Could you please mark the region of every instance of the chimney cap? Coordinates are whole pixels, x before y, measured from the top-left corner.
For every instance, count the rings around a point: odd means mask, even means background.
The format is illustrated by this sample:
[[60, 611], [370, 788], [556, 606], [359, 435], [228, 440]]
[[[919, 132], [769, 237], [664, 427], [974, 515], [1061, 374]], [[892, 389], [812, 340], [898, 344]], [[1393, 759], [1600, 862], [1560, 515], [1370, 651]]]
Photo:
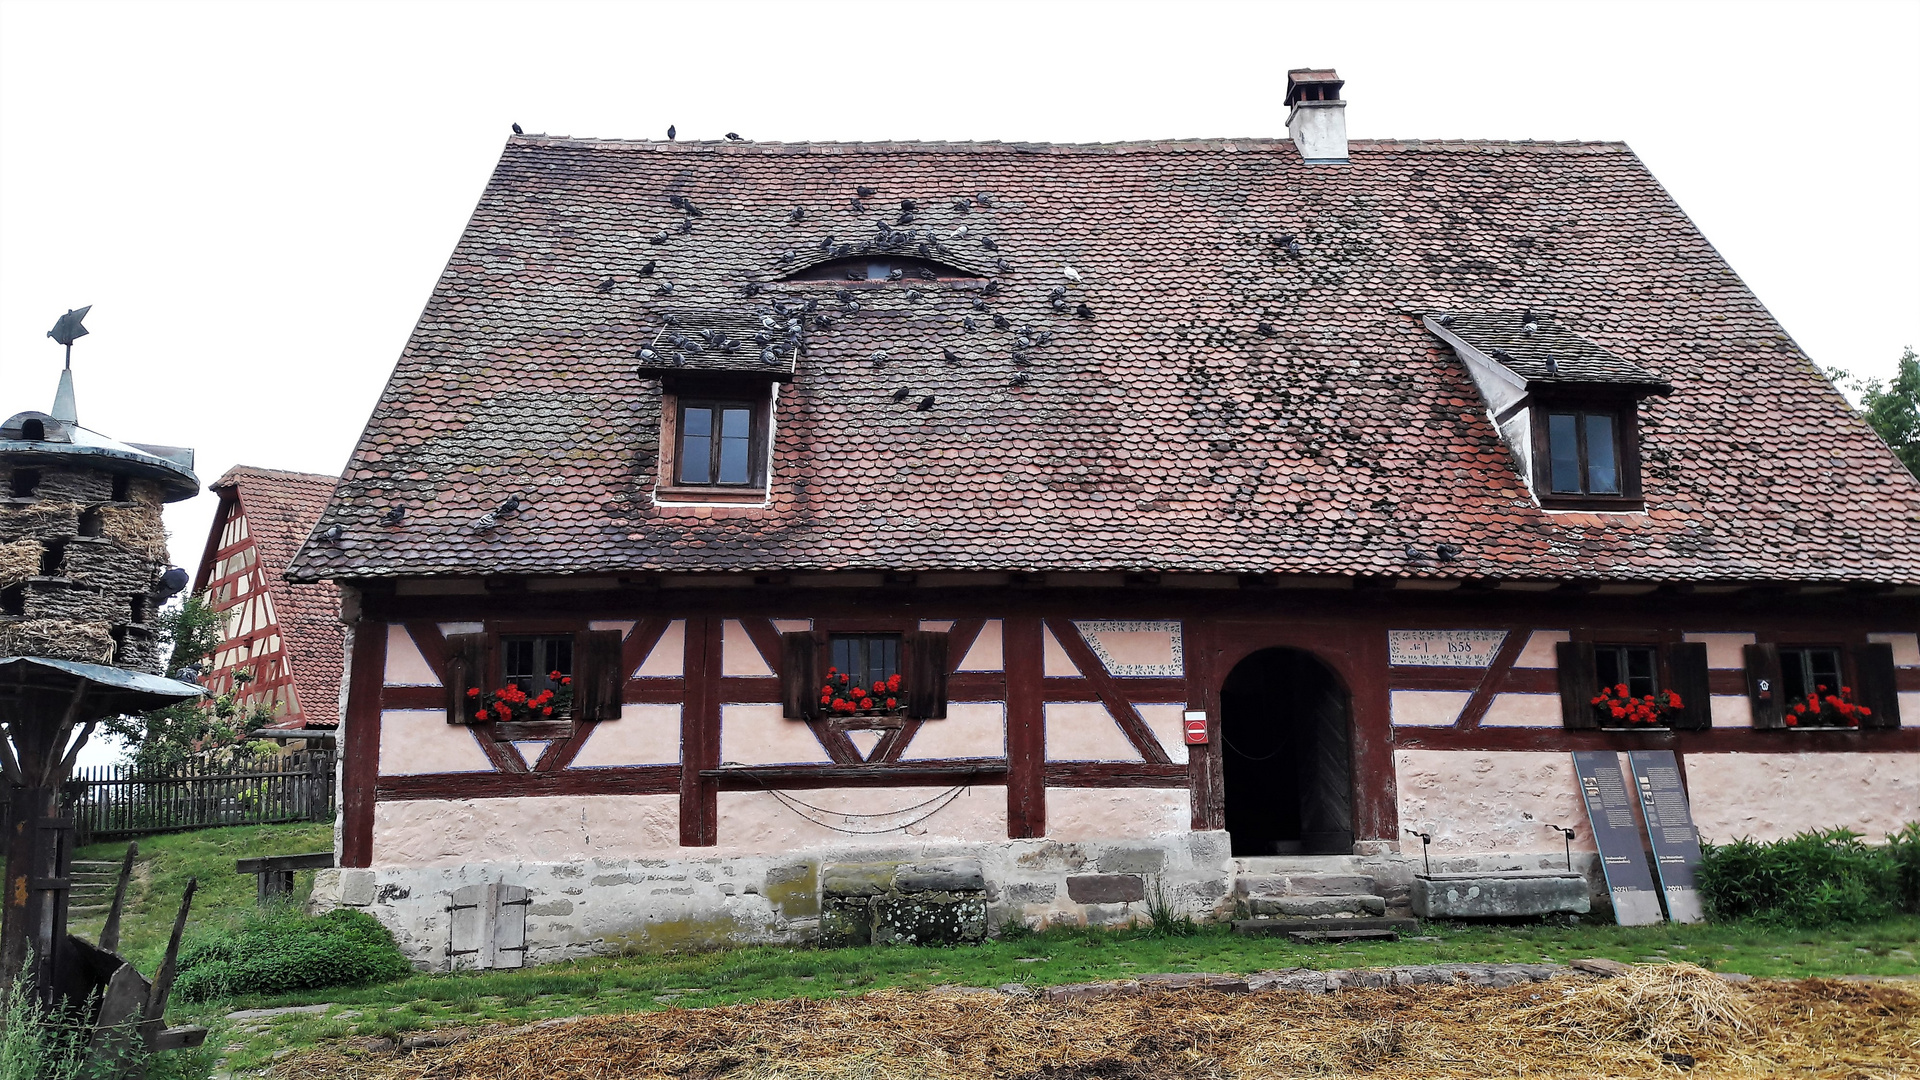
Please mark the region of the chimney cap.
[[[1302, 100], [1339, 100], [1339, 94], [1344, 82], [1333, 68], [1301, 68], [1288, 70], [1288, 87], [1283, 104], [1290, 106]], [[1311, 91], [1302, 93], [1310, 87]]]

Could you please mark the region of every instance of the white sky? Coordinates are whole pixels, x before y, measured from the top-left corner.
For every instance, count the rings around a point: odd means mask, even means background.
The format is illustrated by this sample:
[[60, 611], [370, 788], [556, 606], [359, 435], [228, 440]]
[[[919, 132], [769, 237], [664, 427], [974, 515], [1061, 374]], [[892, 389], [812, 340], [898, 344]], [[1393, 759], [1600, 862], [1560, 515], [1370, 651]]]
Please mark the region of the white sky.
[[[1285, 136], [1284, 70], [1331, 64], [1344, 76], [1353, 136], [1626, 140], [1818, 363], [1886, 376], [1904, 346], [1920, 339], [1920, 3], [1291, 4], [797, 3], [63, 3], [0, 0], [0, 415], [50, 405], [61, 353], [44, 333], [67, 307], [96, 305], [75, 355], [82, 422], [117, 438], [195, 447], [207, 482], [235, 463], [337, 474], [516, 120], [530, 132], [626, 137], [743, 135], [782, 140], [967, 139], [1097, 141], [1196, 136]], [[169, 509], [176, 562], [195, 566], [215, 501], [207, 495]]]

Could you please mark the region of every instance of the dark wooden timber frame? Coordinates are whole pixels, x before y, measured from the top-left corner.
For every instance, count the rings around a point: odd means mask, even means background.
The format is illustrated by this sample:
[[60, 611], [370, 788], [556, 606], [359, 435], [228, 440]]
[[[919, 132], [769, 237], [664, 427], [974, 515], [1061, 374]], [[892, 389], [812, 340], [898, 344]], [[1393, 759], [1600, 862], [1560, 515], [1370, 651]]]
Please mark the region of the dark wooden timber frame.
[[[1558, 693], [1555, 670], [1513, 666], [1533, 629], [1567, 629], [1575, 640], [1677, 644], [1683, 632], [1753, 633], [1762, 645], [1842, 644], [1849, 664], [1868, 631], [1920, 630], [1920, 599], [1853, 592], [1794, 597], [1776, 589], [1724, 597], [1669, 589], [1638, 596], [1598, 595], [1578, 588], [1534, 595], [1474, 588], [1439, 594], [1396, 590], [935, 588], [832, 590], [771, 585], [676, 591], [648, 588], [514, 593], [515, 620], [487, 620], [497, 601], [480, 594], [401, 596], [376, 586], [364, 590], [353, 642], [343, 783], [343, 867], [370, 865], [374, 800], [615, 793], [680, 795], [683, 845], [717, 843], [717, 794], [723, 790], [969, 783], [1007, 786], [1009, 836], [1045, 835], [1047, 787], [1157, 787], [1189, 790], [1194, 828], [1223, 828], [1218, 689], [1238, 661], [1269, 646], [1303, 649], [1327, 664], [1349, 691], [1352, 705], [1355, 837], [1392, 842], [1398, 831], [1393, 755], [1396, 749], [1503, 750], [1670, 749], [1676, 752], [1920, 752], [1920, 716], [1893, 730], [1824, 729], [1807, 735], [1755, 728], [1618, 732], [1480, 725], [1495, 695], [1502, 692]], [[442, 709], [444, 689], [383, 685], [388, 622], [404, 623], [430, 668], [444, 670], [443, 621], [484, 621], [488, 630], [584, 629], [591, 620], [628, 620], [643, 611], [621, 644], [627, 673], [639, 667], [675, 618], [685, 620], [684, 675], [625, 679], [623, 701], [682, 705], [682, 764], [569, 769], [592, 727], [584, 723], [529, 764], [508, 741], [483, 739], [493, 772], [399, 776], [377, 776], [380, 709]], [[896, 630], [957, 616], [949, 632], [949, 701], [1005, 701], [1008, 755], [1005, 760], [902, 761], [924, 720], [887, 731], [868, 757], [828, 724], [811, 724], [831, 765], [723, 768], [718, 757], [722, 703], [778, 703], [779, 679], [721, 675], [724, 624], [735, 619], [775, 672], [782, 656], [774, 618], [808, 618], [821, 630]], [[1174, 619], [1184, 622], [1184, 678], [1113, 678], [1097, 664], [1073, 620]], [[1094, 763], [1045, 761], [1045, 707], [1048, 701], [1101, 702], [1140, 752], [1143, 761]], [[1508, 636], [1487, 668], [1389, 667], [1387, 629], [1506, 629]], [[1175, 766], [1139, 718], [1137, 704], [1178, 703], [1207, 714], [1210, 740]], [[1393, 689], [1458, 689], [1472, 695], [1454, 726], [1393, 728], [1388, 697]], [[958, 672], [988, 618], [1002, 620], [1002, 671]], [[1080, 677], [1044, 677], [1044, 627], [1080, 669]], [[1746, 672], [1716, 668], [1707, 674], [1712, 695], [1746, 695]], [[1896, 671], [1897, 691], [1920, 691], [1920, 668]]]

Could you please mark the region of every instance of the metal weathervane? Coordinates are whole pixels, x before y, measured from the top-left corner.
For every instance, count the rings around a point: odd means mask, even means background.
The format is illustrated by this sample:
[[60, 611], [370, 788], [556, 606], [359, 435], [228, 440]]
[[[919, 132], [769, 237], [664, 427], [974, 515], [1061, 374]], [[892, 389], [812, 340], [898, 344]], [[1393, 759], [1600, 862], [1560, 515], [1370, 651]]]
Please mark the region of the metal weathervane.
[[91, 304], [78, 309], [71, 309], [58, 319], [47, 336], [66, 347], [66, 367], [71, 368], [71, 349], [75, 340], [90, 333], [83, 325], [83, 321], [91, 309]]

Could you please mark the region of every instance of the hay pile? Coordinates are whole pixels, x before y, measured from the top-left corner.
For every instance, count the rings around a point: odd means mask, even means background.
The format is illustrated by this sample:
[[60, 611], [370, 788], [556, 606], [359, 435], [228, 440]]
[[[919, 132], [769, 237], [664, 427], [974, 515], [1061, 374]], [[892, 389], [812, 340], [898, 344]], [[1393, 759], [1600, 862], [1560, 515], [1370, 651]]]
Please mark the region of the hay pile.
[[39, 573], [43, 547], [38, 540], [26, 538], [9, 543], [0, 543], [0, 589], [18, 584]]
[[37, 656], [88, 663], [111, 664], [115, 648], [110, 625], [104, 621], [81, 621], [62, 619], [26, 619], [12, 622], [0, 622], [0, 656]]
[[394, 1056], [335, 1047], [286, 1058], [271, 1073], [282, 1080], [653, 1080], [1246, 1080], [1297, 1077], [1822, 1077], [1862, 1080], [1920, 1075], [1920, 987], [1818, 981], [1731, 986], [1694, 967], [1652, 967], [1614, 983], [1575, 978], [1498, 989], [1446, 986], [1347, 991], [1332, 995], [1175, 993], [1053, 1004], [992, 994], [882, 992], [856, 998], [778, 1001], [733, 1007], [604, 1016], [495, 1032], [457, 1045]]

